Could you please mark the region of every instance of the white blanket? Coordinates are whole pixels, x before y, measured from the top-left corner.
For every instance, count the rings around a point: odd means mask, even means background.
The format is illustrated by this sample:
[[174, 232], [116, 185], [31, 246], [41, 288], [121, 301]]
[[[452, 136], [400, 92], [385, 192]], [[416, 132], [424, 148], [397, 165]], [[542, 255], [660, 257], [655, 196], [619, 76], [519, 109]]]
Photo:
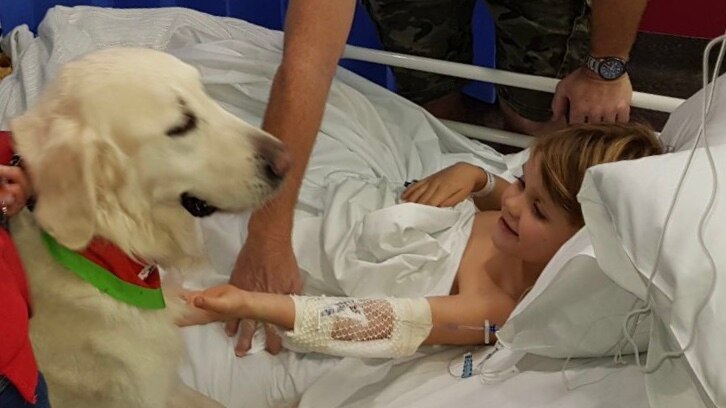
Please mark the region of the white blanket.
[[[494, 150], [453, 133], [419, 107], [341, 68], [332, 86], [323, 121], [304, 181], [295, 217], [294, 248], [306, 279], [306, 292], [356, 296], [412, 296], [448, 294], [470, 231], [475, 207], [468, 201], [448, 210], [412, 204], [396, 205], [405, 180], [418, 179], [457, 161], [467, 161], [508, 176], [503, 158]], [[49, 11], [36, 39], [23, 27], [12, 31], [2, 44], [13, 57], [15, 73], [0, 83], [0, 125], [7, 129], [9, 119], [21, 113], [37, 99], [40, 89], [64, 62], [92, 50], [114, 46], [144, 46], [167, 51], [198, 68], [209, 93], [228, 110], [252, 124], [260, 124], [274, 73], [280, 59], [282, 34], [233, 19], [213, 17], [184, 9], [134, 10], [108, 10], [85, 7], [72, 8], [57, 7]], [[269, 402], [287, 400], [312, 384], [313, 399], [305, 398], [300, 406], [337, 406], [358, 389], [381, 378], [395, 362], [293, 356], [288, 354], [274, 358], [262, 354], [253, 358], [274, 361], [301, 375], [287, 389], [281, 385], [279, 394], [259, 396]], [[247, 401], [262, 385], [248, 382], [244, 360], [232, 356], [233, 341], [225, 338], [217, 325], [186, 330], [193, 369], [185, 371], [185, 380], [233, 407]], [[246, 216], [221, 215], [205, 220], [202, 225], [213, 271], [187, 284], [197, 287], [226, 282], [246, 233]], [[288, 372], [271, 370], [266, 393], [289, 379]], [[351, 383], [330, 393], [330, 388], [343, 374]], [[310, 368], [328, 368], [326, 376], [316, 379], [322, 371]]]

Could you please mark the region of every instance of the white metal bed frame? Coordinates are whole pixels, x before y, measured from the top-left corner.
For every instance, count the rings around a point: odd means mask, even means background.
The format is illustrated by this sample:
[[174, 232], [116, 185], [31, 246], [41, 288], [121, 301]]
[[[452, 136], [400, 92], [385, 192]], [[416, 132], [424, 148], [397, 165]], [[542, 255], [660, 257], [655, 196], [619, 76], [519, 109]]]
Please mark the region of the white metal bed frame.
[[[347, 45], [344, 51], [342, 58], [412, 69], [462, 78], [547, 92], [554, 93], [558, 79], [524, 74], [453, 62]], [[468, 137], [483, 141], [493, 142], [523, 148], [528, 146], [533, 138], [527, 135], [453, 121], [444, 120], [443, 123], [450, 128]], [[631, 106], [669, 113], [676, 109], [685, 100], [678, 98], [639, 92], [633, 92]]]

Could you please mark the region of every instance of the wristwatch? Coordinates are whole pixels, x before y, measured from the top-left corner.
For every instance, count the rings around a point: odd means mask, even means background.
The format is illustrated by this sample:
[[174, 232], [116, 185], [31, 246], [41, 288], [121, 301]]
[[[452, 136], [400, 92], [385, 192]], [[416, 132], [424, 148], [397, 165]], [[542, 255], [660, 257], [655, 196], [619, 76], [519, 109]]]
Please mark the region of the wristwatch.
[[591, 55], [588, 55], [585, 62], [585, 65], [588, 69], [597, 74], [603, 79], [608, 81], [617, 79], [626, 73], [627, 69], [626, 68], [627, 63], [624, 59], [616, 57], [612, 57], [596, 58]]

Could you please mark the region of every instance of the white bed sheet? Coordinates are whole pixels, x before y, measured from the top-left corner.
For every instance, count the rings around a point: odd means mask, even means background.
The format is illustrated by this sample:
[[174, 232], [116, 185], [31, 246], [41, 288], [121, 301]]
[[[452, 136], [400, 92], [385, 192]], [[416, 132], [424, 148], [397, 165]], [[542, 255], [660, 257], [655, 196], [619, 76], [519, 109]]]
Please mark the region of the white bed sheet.
[[[614, 367], [611, 359], [590, 359], [571, 362], [566, 372], [572, 391], [566, 388], [561, 371], [563, 360], [528, 355], [517, 365], [522, 372], [504, 382], [488, 384], [482, 383], [478, 374], [466, 379], [456, 378], [448, 373], [451, 360], [459, 361], [463, 352], [461, 348], [441, 348], [427, 351], [427, 356], [399, 362], [383, 375], [369, 360], [342, 359], [312, 354], [306, 355], [284, 352], [274, 357], [264, 352], [238, 359], [232, 356], [234, 344], [218, 330], [192, 329], [184, 332], [189, 344], [216, 350], [214, 353], [192, 353], [191, 362], [183, 371], [183, 378], [201, 391], [214, 397], [231, 408], [264, 406], [256, 404], [285, 401], [292, 402], [301, 389], [308, 389], [299, 407], [405, 407], [428, 408], [446, 407], [563, 408], [645, 408], [650, 407], [645, 393], [644, 376], [632, 365]], [[355, 371], [359, 374], [341, 376], [337, 373], [332, 373], [333, 379], [324, 379], [335, 368]], [[474, 351], [474, 361], [479, 362], [490, 348], [486, 347]], [[349, 390], [359, 388], [361, 379], [372, 383], [354, 392]], [[328, 404], [335, 400], [341, 401], [333, 405]], [[582, 384], [596, 382], [593, 386]]]
[[[465, 379], [454, 378], [447, 372], [450, 359], [460, 356], [461, 350], [447, 350], [439, 353], [398, 366], [382, 381], [356, 395], [343, 406], [347, 408], [368, 406], [373, 407], [411, 407], [424, 408], [447, 407], [495, 407], [518, 408], [529, 407], [552, 408], [639, 408], [649, 406], [645, 396], [643, 375], [633, 366], [613, 367], [611, 359], [603, 359], [572, 362], [570, 366], [582, 365], [578, 368], [569, 368], [566, 372], [570, 385], [575, 389], [567, 390], [561, 371], [563, 360], [527, 355], [517, 366], [523, 371], [506, 381], [495, 383], [483, 383], [478, 375]], [[477, 355], [484, 355], [484, 348]], [[597, 382], [592, 385], [583, 385], [590, 382]]]
[[[352, 295], [407, 295], [406, 288], [417, 295], [447, 293], [470, 226], [472, 207], [467, 202], [454, 209], [414, 208], [403, 206], [377, 211], [394, 203], [404, 181], [423, 176], [456, 161], [469, 161], [508, 176], [504, 158], [493, 150], [455, 134], [418, 107], [341, 68], [333, 86], [323, 122], [303, 186], [296, 215], [296, 251], [308, 277], [308, 291]], [[540, 368], [554, 363], [541, 358], [531, 369], [500, 385], [481, 385], [476, 377], [457, 381], [446, 372], [447, 362], [460, 350], [428, 350], [426, 356], [407, 361], [340, 359], [312, 355], [300, 356], [287, 353], [274, 357], [261, 353], [239, 360], [232, 355], [233, 341], [224, 337], [220, 328], [213, 325], [185, 330], [191, 361], [182, 374], [189, 383], [232, 406], [258, 406], [258, 401], [281, 399], [309, 387], [300, 406], [442, 406], [457, 402], [461, 406], [495, 403], [501, 406], [637, 407], [646, 405], [642, 377], [631, 368], [622, 369], [597, 384], [566, 393], [557, 368]], [[85, 7], [72, 8], [58, 7], [50, 11], [36, 39], [21, 27], [4, 39], [3, 48], [13, 56], [15, 74], [0, 83], [0, 126], [7, 128], [8, 121], [35, 101], [41, 88], [62, 63], [91, 50], [113, 46], [142, 46], [165, 50], [198, 67], [209, 93], [227, 109], [251, 123], [260, 124], [274, 70], [280, 58], [281, 34], [237, 20], [213, 17], [183, 9], [143, 10], [108, 10]], [[225, 281], [245, 232], [245, 216], [233, 218], [215, 217], [203, 225], [214, 272], [190, 282], [197, 287]], [[375, 287], [367, 284], [373, 279], [361, 279], [360, 271], [368, 271], [372, 258], [379, 267]], [[428, 270], [446, 270], [443, 274], [415, 275], [405, 271], [427, 270], [420, 265], [429, 265]], [[417, 247], [407, 247], [409, 226], [415, 225]], [[595, 377], [609, 364], [605, 362], [582, 372]], [[376, 234], [391, 221], [396, 221], [383, 238]], [[403, 264], [410, 267], [401, 274], [390, 273]], [[399, 246], [385, 247], [378, 243], [398, 240]], [[310, 233], [321, 237], [319, 243], [306, 238]], [[280, 380], [273, 383], [262, 381], [266, 375]], [[318, 252], [305, 248], [313, 243]], [[384, 290], [393, 287], [400, 288], [392, 293]], [[339, 269], [350, 272], [341, 277]]]

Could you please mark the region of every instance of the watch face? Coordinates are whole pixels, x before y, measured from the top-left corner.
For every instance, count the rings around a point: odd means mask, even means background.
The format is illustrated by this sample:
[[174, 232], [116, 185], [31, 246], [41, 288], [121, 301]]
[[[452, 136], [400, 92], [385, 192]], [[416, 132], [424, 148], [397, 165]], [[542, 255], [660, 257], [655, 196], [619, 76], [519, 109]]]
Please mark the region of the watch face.
[[617, 79], [625, 73], [625, 63], [619, 59], [613, 58], [608, 58], [601, 62], [599, 69], [599, 73], [602, 78], [609, 80]]

